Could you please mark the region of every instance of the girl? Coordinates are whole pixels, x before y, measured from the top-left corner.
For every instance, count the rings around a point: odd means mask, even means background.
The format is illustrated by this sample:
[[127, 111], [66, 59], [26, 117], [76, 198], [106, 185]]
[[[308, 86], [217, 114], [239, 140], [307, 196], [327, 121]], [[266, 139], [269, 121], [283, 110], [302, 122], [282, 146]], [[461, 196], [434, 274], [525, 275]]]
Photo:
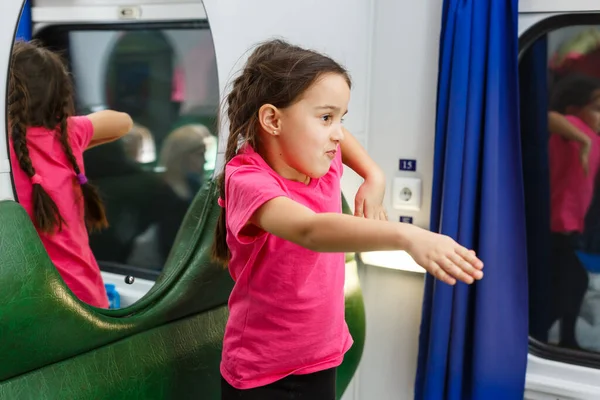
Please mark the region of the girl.
[[[447, 237], [432, 233], [412, 225], [385, 221], [381, 205], [385, 180], [369, 172], [379, 170], [358, 143], [341, 125], [347, 110], [350, 94], [350, 79], [344, 68], [330, 58], [315, 52], [275, 40], [261, 45], [251, 54], [240, 76], [236, 78], [227, 99], [230, 130], [226, 152], [226, 168], [220, 179], [220, 204], [223, 209], [218, 223], [213, 251], [216, 258], [227, 263], [235, 284], [229, 299], [230, 313], [225, 332], [221, 366], [223, 399], [335, 399], [335, 371], [352, 342], [344, 317], [344, 252], [387, 250], [405, 250], [432, 274], [447, 283], [454, 284], [457, 279], [469, 283], [481, 278], [483, 265], [474, 254]], [[358, 204], [364, 203], [367, 219], [342, 214], [340, 179], [345, 163], [365, 178]]]
[[554, 89], [550, 104], [552, 111], [564, 115], [569, 124], [575, 128], [569, 135], [568, 129], [560, 129], [565, 124], [550, 124], [551, 134], [549, 141], [551, 228], [552, 259], [554, 264], [552, 269], [553, 305], [552, 321], [558, 319], [560, 323], [560, 347], [579, 348], [575, 335], [575, 328], [581, 305], [588, 286], [588, 275], [575, 251], [580, 247], [581, 234], [584, 232], [585, 218], [593, 198], [594, 185], [600, 164], [600, 139], [598, 135], [600, 131], [600, 80], [585, 76], [573, 75], [559, 81]]
[[18, 41], [13, 46], [9, 80], [8, 113], [10, 132], [10, 155], [13, 168], [13, 177], [18, 199], [30, 216], [50, 257], [67, 285], [78, 298], [92, 306], [108, 308], [108, 301], [99, 268], [89, 246], [87, 228], [92, 230], [107, 227], [104, 209], [96, 190], [87, 180], [83, 167], [83, 152], [88, 148], [117, 139], [132, 129], [132, 121], [128, 115], [112, 111], [103, 111], [84, 117], [74, 117], [73, 92], [69, 74], [62, 60], [55, 54], [35, 44]]

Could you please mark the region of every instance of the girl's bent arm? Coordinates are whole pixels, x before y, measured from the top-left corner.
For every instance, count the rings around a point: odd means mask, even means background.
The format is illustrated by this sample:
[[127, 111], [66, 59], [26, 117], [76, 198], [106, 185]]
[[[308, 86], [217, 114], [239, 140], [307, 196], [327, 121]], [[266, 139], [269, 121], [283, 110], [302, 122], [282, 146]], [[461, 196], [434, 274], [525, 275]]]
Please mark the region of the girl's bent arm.
[[88, 147], [89, 148], [116, 140], [128, 133], [133, 128], [133, 122], [131, 118], [128, 114], [111, 110], [104, 110], [87, 115], [92, 123], [94, 131], [93, 136]]
[[372, 158], [368, 154], [355, 137], [348, 132], [345, 128], [341, 128], [344, 130], [344, 139], [340, 144], [342, 155], [342, 162], [353, 170], [364, 179], [364, 183], [360, 187], [355, 197], [355, 216], [364, 217], [371, 219], [387, 220], [387, 214], [383, 206], [383, 202], [385, 191], [385, 175], [382, 170]]
[[311, 250], [319, 252], [352, 252], [394, 250], [406, 250], [417, 263], [439, 279], [452, 285], [455, 278], [471, 284], [474, 279], [480, 279], [483, 275], [480, 269], [484, 266], [473, 252], [466, 249], [447, 236], [440, 235], [424, 230], [413, 225], [393, 222], [365, 219], [343, 214], [327, 213], [318, 214], [306, 207], [286, 197], [277, 197], [263, 204], [252, 216], [251, 223], [272, 234]]
[[371, 158], [367, 152], [353, 135], [343, 127], [344, 133], [344, 140], [341, 141], [340, 145], [342, 153], [342, 162], [349, 167], [365, 180], [374, 180], [385, 185], [385, 176], [383, 172], [376, 162]]

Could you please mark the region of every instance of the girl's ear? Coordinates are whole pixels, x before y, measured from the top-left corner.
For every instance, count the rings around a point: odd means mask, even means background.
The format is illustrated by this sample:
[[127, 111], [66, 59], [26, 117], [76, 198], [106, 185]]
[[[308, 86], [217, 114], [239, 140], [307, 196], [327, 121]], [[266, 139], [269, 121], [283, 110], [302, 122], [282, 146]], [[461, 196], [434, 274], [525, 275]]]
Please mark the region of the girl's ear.
[[258, 116], [259, 122], [262, 129], [267, 133], [271, 135], [279, 135], [281, 128], [281, 113], [278, 108], [270, 104], [265, 104], [259, 109]]

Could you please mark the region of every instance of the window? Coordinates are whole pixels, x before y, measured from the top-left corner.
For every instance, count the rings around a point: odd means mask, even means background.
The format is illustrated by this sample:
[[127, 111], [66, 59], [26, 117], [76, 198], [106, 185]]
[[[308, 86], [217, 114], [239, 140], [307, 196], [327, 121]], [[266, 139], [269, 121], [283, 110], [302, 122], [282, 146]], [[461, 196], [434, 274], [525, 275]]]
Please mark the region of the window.
[[161, 272], [183, 219], [195, 195], [214, 171], [217, 148], [217, 115], [219, 96], [217, 70], [212, 36], [207, 24], [202, 22], [186, 22], [176, 24], [57, 26], [45, 28], [37, 36], [42, 42], [66, 55], [73, 75], [78, 113], [83, 114], [107, 108], [130, 113], [135, 124], [131, 132], [118, 141], [93, 148], [85, 152], [84, 159], [87, 177], [99, 188], [104, 201], [110, 226], [106, 231], [90, 234], [90, 245], [104, 274], [131, 275], [143, 282], [144, 292], [135, 297], [142, 297]]
[[582, 14], [555, 17], [543, 21], [526, 32], [521, 39], [521, 49], [519, 67], [521, 99], [521, 132], [525, 188], [529, 281], [530, 348], [533, 354], [560, 361], [590, 366], [600, 367], [600, 15]]

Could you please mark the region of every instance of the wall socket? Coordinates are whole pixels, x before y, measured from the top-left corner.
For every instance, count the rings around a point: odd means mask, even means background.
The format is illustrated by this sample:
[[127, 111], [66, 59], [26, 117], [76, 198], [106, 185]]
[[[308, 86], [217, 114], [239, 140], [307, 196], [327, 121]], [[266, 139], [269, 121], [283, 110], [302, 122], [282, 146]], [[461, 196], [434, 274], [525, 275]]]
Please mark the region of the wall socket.
[[416, 211], [420, 210], [422, 193], [422, 182], [420, 178], [402, 177], [397, 177], [393, 179], [392, 194], [392, 205], [394, 209], [405, 210], [412, 210]]

